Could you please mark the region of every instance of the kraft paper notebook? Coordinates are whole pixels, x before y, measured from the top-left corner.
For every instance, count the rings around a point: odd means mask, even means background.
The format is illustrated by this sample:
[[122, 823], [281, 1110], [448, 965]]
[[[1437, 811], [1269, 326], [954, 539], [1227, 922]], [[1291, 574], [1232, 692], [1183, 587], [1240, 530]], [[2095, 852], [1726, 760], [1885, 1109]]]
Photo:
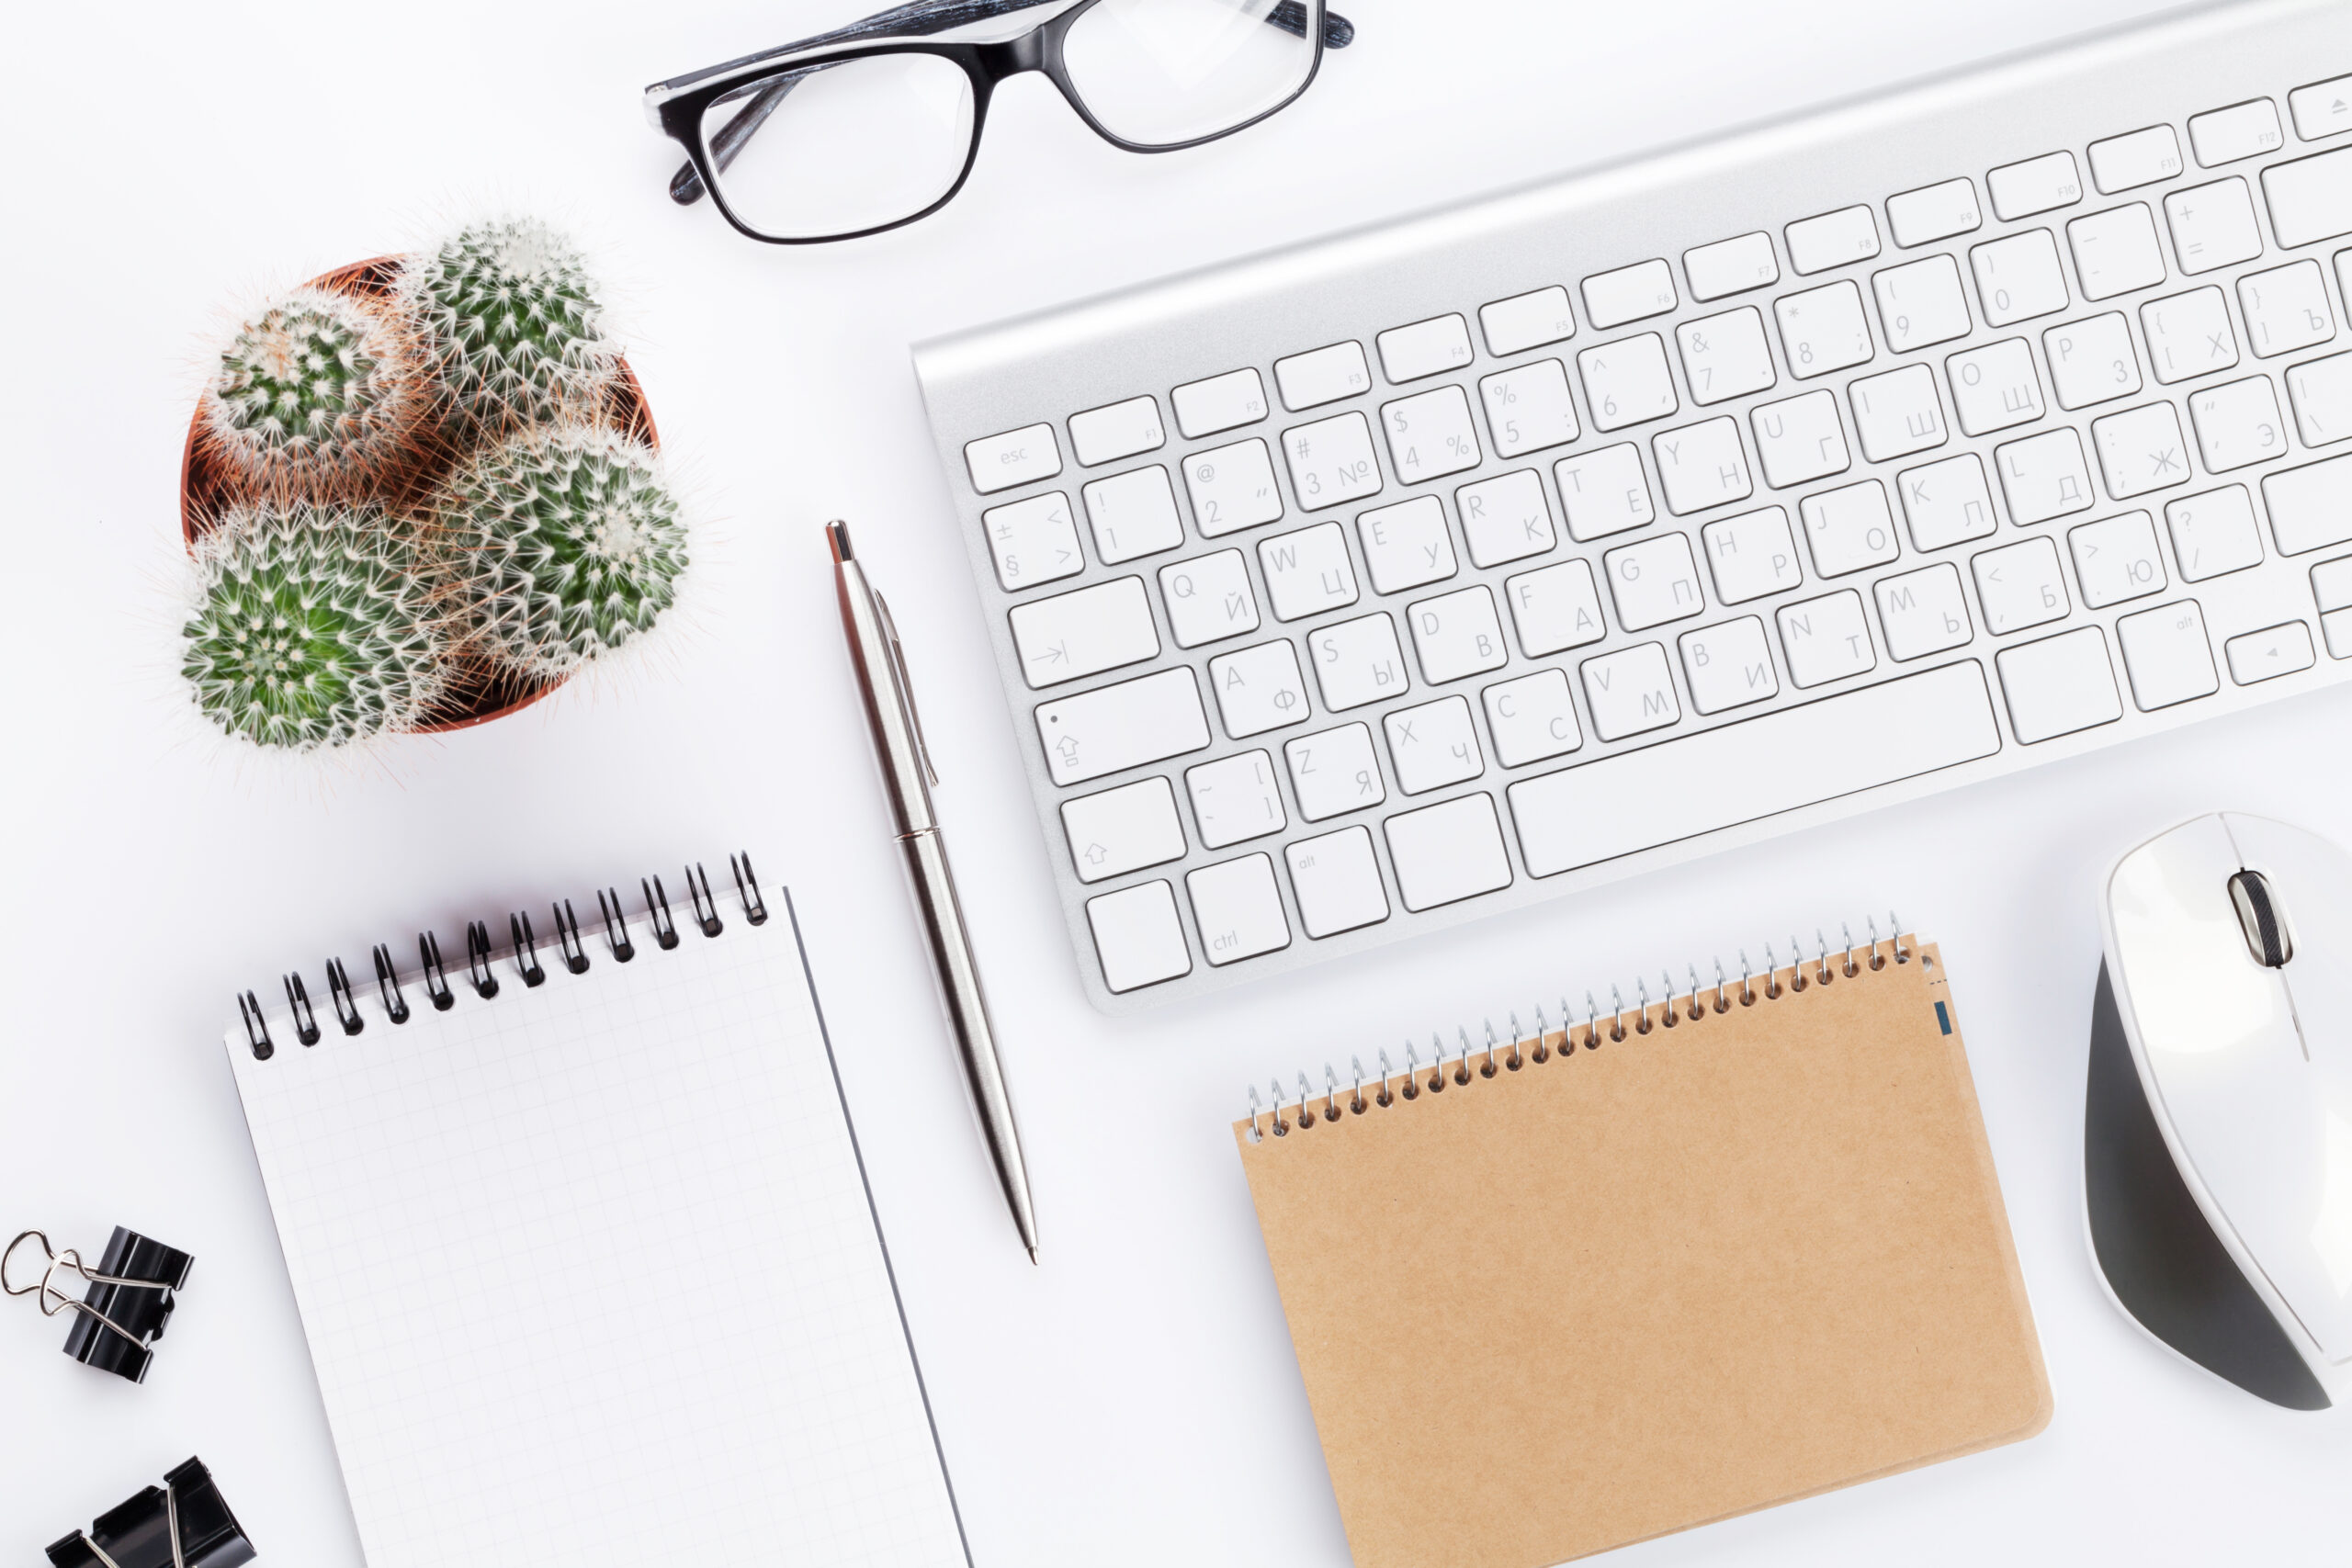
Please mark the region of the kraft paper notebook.
[[1461, 1032], [1434, 1066], [1422, 1050], [1411, 1072], [1331, 1073], [1233, 1126], [1357, 1568], [1535, 1568], [2033, 1435], [2052, 1410], [2044, 1370], [1939, 955], [1906, 936], [1715, 986], [1697, 981], [1662, 1004], [1549, 1011], [1532, 1030]]

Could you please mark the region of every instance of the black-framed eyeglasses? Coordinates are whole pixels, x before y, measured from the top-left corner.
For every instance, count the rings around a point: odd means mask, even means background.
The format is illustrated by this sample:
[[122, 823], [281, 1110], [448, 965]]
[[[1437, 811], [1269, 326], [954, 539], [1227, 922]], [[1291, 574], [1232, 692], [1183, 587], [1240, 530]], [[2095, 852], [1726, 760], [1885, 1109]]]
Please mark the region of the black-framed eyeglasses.
[[[670, 184], [673, 200], [689, 205], [708, 193], [737, 231], [767, 243], [808, 243], [863, 237], [922, 219], [954, 197], [972, 170], [993, 88], [1011, 75], [1042, 71], [1091, 130], [1128, 152], [1159, 152], [1195, 146], [1246, 128], [1290, 105], [1314, 80], [1324, 49], [1345, 47], [1354, 28], [1319, 0], [919, 0], [832, 31], [654, 85], [645, 91], [648, 117], [690, 157]], [[1055, 14], [1023, 27], [1001, 19], [1051, 6]]]

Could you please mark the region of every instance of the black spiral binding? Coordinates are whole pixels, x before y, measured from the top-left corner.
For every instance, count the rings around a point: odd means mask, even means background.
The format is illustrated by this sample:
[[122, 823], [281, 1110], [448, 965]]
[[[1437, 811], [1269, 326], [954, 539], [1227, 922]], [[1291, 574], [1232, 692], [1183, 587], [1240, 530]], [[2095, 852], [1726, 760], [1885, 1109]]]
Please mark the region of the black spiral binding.
[[[467, 924], [466, 977], [480, 998], [492, 1000], [502, 990], [491, 926], [479, 919]], [[435, 932], [419, 932], [417, 978], [435, 1011], [448, 1011], [458, 1001]], [[606, 949], [614, 962], [627, 964], [637, 955], [638, 947], [620, 893], [609, 886], [596, 894]], [[549, 905], [559, 953], [568, 974], [582, 975], [593, 966], [590, 950], [572, 904], [567, 898]], [[510, 955], [526, 988], [537, 987], [549, 976], [537, 953], [540, 939], [527, 913], [509, 913]], [[368, 1023], [344, 961], [336, 956], [323, 965], [332, 1009], [345, 1037], [359, 1035]], [[384, 1019], [396, 1027], [414, 1018], [389, 946], [379, 943], [371, 951], [372, 964]], [[714, 886], [700, 862], [684, 867], [694, 926], [707, 937], [718, 937], [725, 928]], [[661, 876], [640, 879], [648, 924], [661, 951], [674, 950], [682, 939]], [[302, 975], [289, 972], [281, 977], [296, 1037], [303, 1046], [318, 1045], [323, 1034]], [[249, 1050], [256, 1062], [273, 1059], [277, 1048], [257, 996], [249, 989], [235, 998]], [[765, 924], [769, 912], [747, 852], [728, 857], [744, 920], [752, 925]]]

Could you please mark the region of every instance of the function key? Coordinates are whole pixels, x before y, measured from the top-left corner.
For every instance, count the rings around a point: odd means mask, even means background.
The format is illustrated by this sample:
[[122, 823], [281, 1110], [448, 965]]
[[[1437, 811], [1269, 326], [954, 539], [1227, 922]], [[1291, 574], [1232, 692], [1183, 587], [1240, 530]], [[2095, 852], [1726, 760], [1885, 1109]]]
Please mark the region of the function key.
[[1058, 474], [1062, 465], [1052, 425], [1042, 423], [967, 443], [964, 449], [972, 483], [984, 495]]
[[2188, 123], [2193, 152], [2199, 166], [2211, 167], [2280, 148], [2284, 139], [2275, 104], [2266, 97], [2191, 117]]
[[1362, 393], [1370, 388], [1369, 368], [1360, 343], [1348, 341], [1276, 361], [1273, 367], [1284, 408], [1295, 412]]
[[2290, 94], [2290, 106], [2298, 136], [2306, 141], [2317, 140], [2352, 129], [2352, 75], [2336, 77], [2296, 89]]
[[1897, 245], [1906, 248], [1976, 230], [1983, 221], [1973, 182], [1963, 176], [1890, 197], [1886, 204], [1890, 226]]
[[1603, 329], [1672, 310], [1678, 302], [1670, 270], [1664, 260], [1653, 260], [1589, 276], [1582, 285], [1587, 317], [1596, 328]]
[[2012, 220], [2080, 202], [2084, 193], [2075, 160], [2070, 152], [2062, 151], [1994, 169], [1987, 174], [1987, 186], [1996, 214], [2002, 220]]
[[1458, 313], [1452, 313], [1378, 333], [1376, 340], [1385, 375], [1391, 383], [1401, 383], [1466, 367], [1474, 356], [1465, 320]]
[[1179, 430], [1189, 440], [1261, 420], [1269, 412], [1261, 380], [1256, 369], [1246, 368], [1176, 387], [1170, 394]]
[[1865, 206], [1854, 206], [1788, 224], [1785, 234], [1792, 268], [1798, 275], [1809, 275], [1877, 255], [1882, 248], [1871, 209]]
[[1165, 443], [1165, 433], [1155, 399], [1148, 395], [1072, 415], [1068, 423], [1077, 459], [1081, 466], [1098, 465], [1159, 447]]
[[2183, 165], [2176, 135], [2170, 125], [2158, 125], [2128, 134], [2091, 143], [2088, 150], [2094, 181], [2101, 193], [2111, 194], [2173, 177], [2182, 172]]
[[1576, 328], [1566, 288], [1554, 286], [1487, 304], [1480, 309], [1480, 318], [1490, 353], [1498, 357], [1572, 337]]
[[1685, 252], [1684, 269], [1695, 300], [1709, 301], [1777, 282], [1780, 275], [1769, 236], [1759, 231]]

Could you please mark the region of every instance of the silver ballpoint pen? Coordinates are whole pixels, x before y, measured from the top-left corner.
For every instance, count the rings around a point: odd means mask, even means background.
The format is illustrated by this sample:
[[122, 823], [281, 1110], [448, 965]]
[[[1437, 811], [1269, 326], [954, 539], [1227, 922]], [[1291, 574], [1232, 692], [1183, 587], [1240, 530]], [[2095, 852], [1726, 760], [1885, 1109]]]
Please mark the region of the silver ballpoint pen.
[[952, 1027], [990, 1155], [1020, 1235], [1034, 1262], [1038, 1259], [1035, 1220], [1021, 1146], [988, 1007], [929, 792], [937, 776], [922, 735], [900, 644], [887, 605], [854, 558], [846, 525], [838, 520], [826, 525], [844, 626], [890, 805]]

